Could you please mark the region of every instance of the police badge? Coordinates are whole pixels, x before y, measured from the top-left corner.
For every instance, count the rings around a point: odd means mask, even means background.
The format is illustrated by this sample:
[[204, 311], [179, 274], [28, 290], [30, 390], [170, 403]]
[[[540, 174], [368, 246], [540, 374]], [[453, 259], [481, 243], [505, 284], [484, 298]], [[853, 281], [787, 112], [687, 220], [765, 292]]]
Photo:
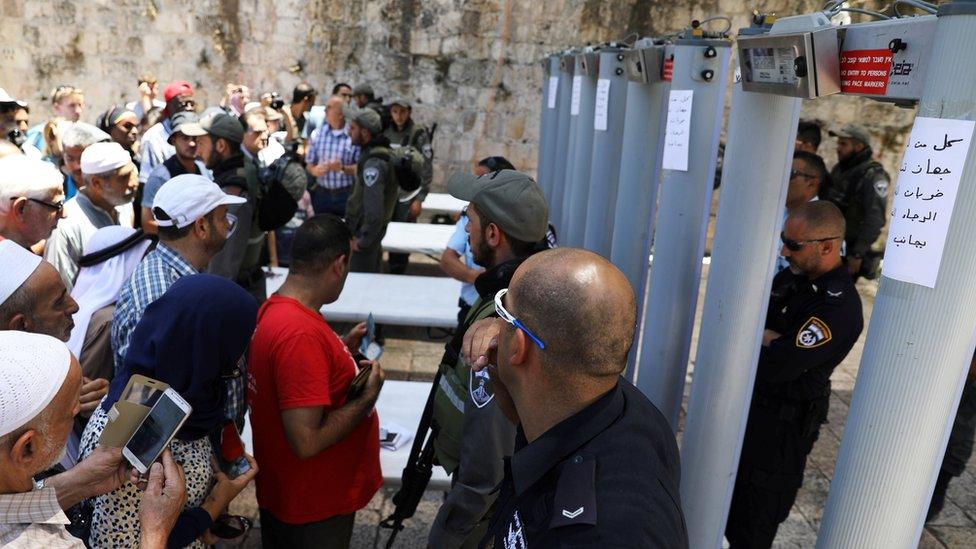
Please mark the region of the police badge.
[[377, 181], [379, 177], [379, 169], [375, 167], [369, 167], [364, 170], [363, 175], [364, 184], [368, 187], [372, 187]]
[[472, 370], [469, 376], [469, 393], [472, 400], [479, 409], [490, 403], [494, 397], [490, 384], [490, 377], [487, 370], [476, 372]]

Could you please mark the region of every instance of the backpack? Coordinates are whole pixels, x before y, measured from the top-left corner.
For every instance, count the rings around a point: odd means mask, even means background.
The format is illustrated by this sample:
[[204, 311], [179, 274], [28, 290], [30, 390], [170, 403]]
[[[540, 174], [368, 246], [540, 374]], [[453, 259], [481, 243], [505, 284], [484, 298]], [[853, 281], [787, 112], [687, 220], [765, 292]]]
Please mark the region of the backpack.
[[298, 208], [298, 203], [306, 189], [308, 179], [304, 168], [287, 153], [277, 159], [268, 166], [260, 169], [258, 173], [258, 179], [260, 190], [260, 198], [258, 202], [258, 223], [261, 231], [271, 231], [282, 227], [292, 219]]
[[400, 189], [407, 192], [413, 192], [420, 188], [422, 182], [423, 172], [426, 160], [422, 153], [416, 148], [412, 146], [395, 147], [374, 152], [370, 156], [378, 157], [389, 162], [393, 169], [395, 178]]

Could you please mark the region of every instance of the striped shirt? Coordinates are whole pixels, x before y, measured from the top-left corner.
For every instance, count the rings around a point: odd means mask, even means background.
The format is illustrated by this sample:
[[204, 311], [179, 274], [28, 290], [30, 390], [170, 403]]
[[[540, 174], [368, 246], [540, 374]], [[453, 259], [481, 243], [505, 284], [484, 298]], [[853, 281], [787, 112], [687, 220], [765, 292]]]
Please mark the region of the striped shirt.
[[[349, 165], [356, 164], [360, 151], [360, 147], [352, 144], [348, 131], [348, 125], [340, 130], [335, 130], [326, 124], [315, 131], [306, 154], [306, 160], [307, 166], [333, 160], [339, 159], [343, 165]], [[328, 172], [317, 178], [317, 184], [321, 187], [332, 190], [344, 189], [352, 186], [354, 182], [354, 177], [341, 172]]]
[[116, 375], [121, 371], [132, 333], [148, 306], [163, 295], [178, 279], [199, 272], [177, 252], [161, 241], [155, 250], [146, 256], [123, 287], [118, 299], [113, 317], [111, 339]]

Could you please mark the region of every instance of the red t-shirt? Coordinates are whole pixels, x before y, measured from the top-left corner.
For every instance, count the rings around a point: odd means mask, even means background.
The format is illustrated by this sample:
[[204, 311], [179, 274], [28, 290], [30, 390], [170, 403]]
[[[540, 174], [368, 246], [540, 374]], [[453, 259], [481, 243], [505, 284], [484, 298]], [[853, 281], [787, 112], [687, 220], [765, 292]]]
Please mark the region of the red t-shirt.
[[288, 409], [324, 406], [327, 411], [340, 408], [345, 404], [347, 390], [358, 369], [348, 349], [323, 318], [293, 299], [273, 294], [259, 309], [257, 328], [250, 346], [248, 379], [248, 388], [255, 457], [260, 469], [256, 479], [257, 499], [260, 507], [269, 511], [278, 519], [291, 524], [303, 524], [352, 513], [366, 506], [382, 484], [379, 451], [378, 415], [375, 411], [367, 417], [344, 439], [311, 458], [301, 460], [293, 453], [285, 438], [281, 412]]

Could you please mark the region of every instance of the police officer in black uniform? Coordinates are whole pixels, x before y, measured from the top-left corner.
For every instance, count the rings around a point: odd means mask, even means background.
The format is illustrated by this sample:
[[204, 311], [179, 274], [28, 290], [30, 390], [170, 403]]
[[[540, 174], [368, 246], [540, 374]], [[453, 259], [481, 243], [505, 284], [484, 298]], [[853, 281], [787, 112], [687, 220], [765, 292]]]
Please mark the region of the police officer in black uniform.
[[791, 264], [774, 277], [750, 411], [725, 534], [733, 549], [770, 547], [774, 540], [778, 526], [788, 515], [802, 482], [806, 461], [828, 412], [831, 373], [852, 348], [863, 328], [862, 304], [840, 255], [840, 243], [845, 227], [843, 215], [835, 205], [827, 200], [802, 204], [791, 211], [781, 236], [783, 243], [781, 254]]
[[688, 547], [687, 535], [679, 498], [679, 461], [674, 435], [662, 414], [633, 385], [621, 377], [633, 338], [636, 315], [635, 295], [624, 275], [602, 257], [584, 250], [557, 248], [530, 256], [517, 270], [507, 291], [499, 292], [495, 299], [498, 318], [483, 320], [463, 338], [467, 363], [480, 367], [489, 362], [497, 365], [492, 374], [498, 404], [518, 425], [514, 456], [505, 459], [505, 470], [496, 513], [481, 547], [512, 549], [551, 547]]
[[835, 203], [842, 211], [847, 224], [845, 234], [846, 251], [845, 260], [848, 271], [855, 280], [860, 276], [875, 278], [882, 253], [870, 249], [878, 238], [885, 223], [885, 215], [890, 178], [880, 163], [874, 160], [868, 132], [863, 127], [848, 123], [838, 131], [832, 131], [828, 134], [837, 138], [836, 150], [839, 163], [830, 171], [830, 184], [822, 187], [820, 196]]

